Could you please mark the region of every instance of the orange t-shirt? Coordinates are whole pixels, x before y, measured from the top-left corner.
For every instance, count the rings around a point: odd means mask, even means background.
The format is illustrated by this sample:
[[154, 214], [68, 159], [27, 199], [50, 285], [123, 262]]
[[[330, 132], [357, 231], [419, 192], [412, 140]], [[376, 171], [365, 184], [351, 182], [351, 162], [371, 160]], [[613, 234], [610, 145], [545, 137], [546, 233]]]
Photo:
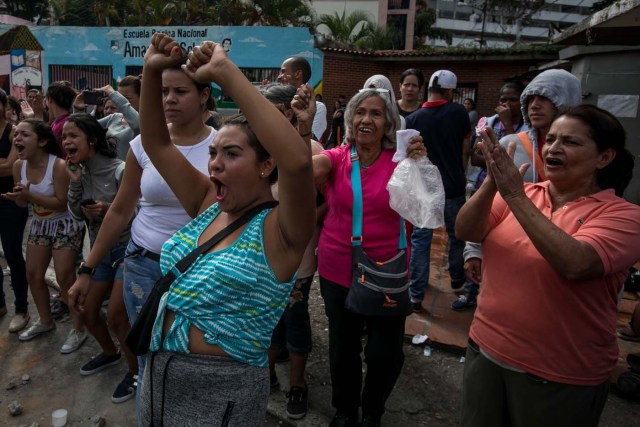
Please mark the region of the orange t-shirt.
[[617, 316], [617, 296], [632, 264], [640, 258], [640, 208], [614, 195], [613, 190], [606, 190], [568, 203], [553, 213], [547, 183], [525, 184], [525, 193], [543, 214], [557, 226], [574, 238], [590, 244], [601, 258], [606, 273], [603, 277], [581, 281], [570, 281], [560, 276], [536, 249], [499, 193], [493, 203], [490, 219], [491, 230], [482, 243], [483, 258], [481, 291], [469, 336], [488, 354], [509, 365], [554, 382], [578, 385], [598, 385], [608, 378], [617, 361], [618, 349], [615, 331]]

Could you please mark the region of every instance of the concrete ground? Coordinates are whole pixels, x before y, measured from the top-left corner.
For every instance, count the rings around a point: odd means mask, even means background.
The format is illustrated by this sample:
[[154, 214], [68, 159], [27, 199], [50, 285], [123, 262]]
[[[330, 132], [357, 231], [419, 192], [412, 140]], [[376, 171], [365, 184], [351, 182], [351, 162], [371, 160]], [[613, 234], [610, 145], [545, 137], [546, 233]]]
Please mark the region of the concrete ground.
[[[107, 426], [135, 426], [135, 400], [113, 405], [110, 399], [115, 388], [126, 372], [125, 362], [92, 376], [82, 377], [79, 373], [79, 367], [100, 351], [97, 344], [91, 336], [82, 348], [69, 355], [60, 355], [59, 350], [71, 326], [67, 316], [58, 322], [56, 330], [29, 342], [19, 342], [16, 334], [6, 333], [12, 313], [13, 295], [10, 288], [8, 277], [5, 277], [5, 292], [10, 313], [0, 320], [0, 426], [30, 426], [36, 423], [40, 426], [51, 426], [51, 411], [61, 408], [69, 410], [69, 426], [90, 426], [92, 417], [97, 415], [104, 418]], [[405, 347], [405, 365], [394, 390], [387, 403], [383, 426], [458, 426], [463, 363], [460, 357], [463, 353], [473, 312], [453, 312], [449, 306], [456, 296], [450, 287], [446, 267], [446, 238], [443, 233], [436, 232], [433, 245], [430, 287], [423, 303], [423, 312], [409, 316], [406, 323], [407, 343]], [[288, 381], [288, 362], [276, 366], [281, 386], [271, 392], [265, 426], [291, 425], [306, 426], [326, 426], [333, 415], [328, 359], [328, 334], [323, 302], [317, 281], [312, 287], [310, 303], [314, 345], [307, 367], [306, 378], [309, 388], [309, 414], [300, 421], [287, 420], [285, 410]], [[622, 400], [610, 394], [600, 425], [604, 427], [637, 427], [640, 419], [640, 405]], [[640, 296], [627, 293], [620, 306], [620, 325], [625, 324]], [[624, 358], [628, 352], [640, 352], [640, 344], [619, 341], [621, 352], [618, 372], [625, 370]], [[429, 335], [429, 348], [409, 344], [412, 335]], [[23, 413], [16, 417], [10, 416], [7, 406], [16, 399], [24, 408]], [[37, 317], [35, 307], [32, 303], [30, 309], [32, 319]], [[5, 389], [13, 379], [18, 385], [10, 390]], [[20, 379], [26, 374], [30, 379], [24, 382]], [[188, 414], [185, 414], [185, 426], [188, 426]]]

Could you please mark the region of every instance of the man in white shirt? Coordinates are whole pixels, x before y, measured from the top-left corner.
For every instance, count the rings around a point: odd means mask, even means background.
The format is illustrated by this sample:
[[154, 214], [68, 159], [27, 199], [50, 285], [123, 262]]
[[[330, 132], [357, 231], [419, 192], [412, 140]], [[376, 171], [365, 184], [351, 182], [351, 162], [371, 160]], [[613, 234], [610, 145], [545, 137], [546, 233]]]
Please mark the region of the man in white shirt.
[[[280, 73], [277, 79], [278, 83], [292, 85], [296, 88], [303, 84], [308, 82], [311, 76], [311, 66], [305, 58], [299, 56], [295, 56], [287, 59], [282, 63]], [[327, 110], [325, 104], [316, 100], [316, 112], [312, 127], [313, 139], [321, 143], [324, 134], [327, 127]]]

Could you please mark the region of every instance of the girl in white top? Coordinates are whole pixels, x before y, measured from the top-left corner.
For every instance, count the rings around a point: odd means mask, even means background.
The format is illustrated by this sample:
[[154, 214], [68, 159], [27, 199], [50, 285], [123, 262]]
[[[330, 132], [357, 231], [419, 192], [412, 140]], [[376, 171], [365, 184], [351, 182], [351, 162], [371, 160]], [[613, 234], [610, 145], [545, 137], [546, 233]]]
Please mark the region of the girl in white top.
[[[122, 181], [118, 193], [104, 219], [96, 240], [84, 264], [94, 267], [106, 253], [129, 222], [135, 211], [139, 207], [131, 228], [131, 240], [128, 246], [124, 263], [124, 299], [130, 323], [134, 322], [156, 281], [162, 276], [159, 265], [159, 253], [164, 242], [191, 219], [149, 159], [138, 136], [131, 141]], [[209, 148], [217, 132], [203, 123], [202, 114], [210, 94], [210, 85], [193, 82], [178, 66], [164, 71], [162, 77], [164, 111], [168, 122], [172, 141], [181, 154], [201, 173], [208, 177]], [[89, 287], [89, 277], [80, 275], [70, 292], [71, 303], [81, 309]], [[137, 385], [141, 383], [145, 365], [145, 357], [139, 357]], [[130, 381], [127, 377], [122, 383]]]
[[[53, 256], [56, 279], [61, 288], [63, 301], [67, 303], [67, 292], [75, 279], [75, 262], [82, 247], [82, 224], [72, 219], [67, 209], [67, 196], [69, 181], [65, 163], [59, 156], [61, 152], [51, 128], [44, 122], [28, 118], [17, 125], [13, 141], [19, 159], [14, 163], [13, 171], [15, 184], [14, 191], [4, 196], [14, 201], [20, 206], [32, 205], [33, 217], [31, 222], [27, 244], [26, 260], [27, 278], [40, 318], [18, 337], [22, 341], [27, 341], [55, 328], [55, 324], [51, 316], [49, 302], [49, 294], [45, 279], [45, 274], [50, 261]], [[72, 313], [73, 327], [60, 351], [64, 353], [69, 353], [79, 348], [87, 337], [84, 327], [78, 317]]]

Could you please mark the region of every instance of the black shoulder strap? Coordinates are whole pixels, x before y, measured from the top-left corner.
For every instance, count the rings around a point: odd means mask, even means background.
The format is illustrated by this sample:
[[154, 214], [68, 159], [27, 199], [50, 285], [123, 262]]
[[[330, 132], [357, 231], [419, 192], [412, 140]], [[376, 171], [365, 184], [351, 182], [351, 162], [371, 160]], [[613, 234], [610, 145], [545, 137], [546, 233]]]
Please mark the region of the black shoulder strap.
[[258, 205], [248, 211], [239, 218], [217, 233], [206, 242], [195, 249], [177, 263], [175, 267], [182, 273], [192, 264], [199, 255], [206, 252], [213, 247], [224, 238], [257, 215], [262, 210], [275, 207], [278, 203], [277, 201], [270, 201]]

